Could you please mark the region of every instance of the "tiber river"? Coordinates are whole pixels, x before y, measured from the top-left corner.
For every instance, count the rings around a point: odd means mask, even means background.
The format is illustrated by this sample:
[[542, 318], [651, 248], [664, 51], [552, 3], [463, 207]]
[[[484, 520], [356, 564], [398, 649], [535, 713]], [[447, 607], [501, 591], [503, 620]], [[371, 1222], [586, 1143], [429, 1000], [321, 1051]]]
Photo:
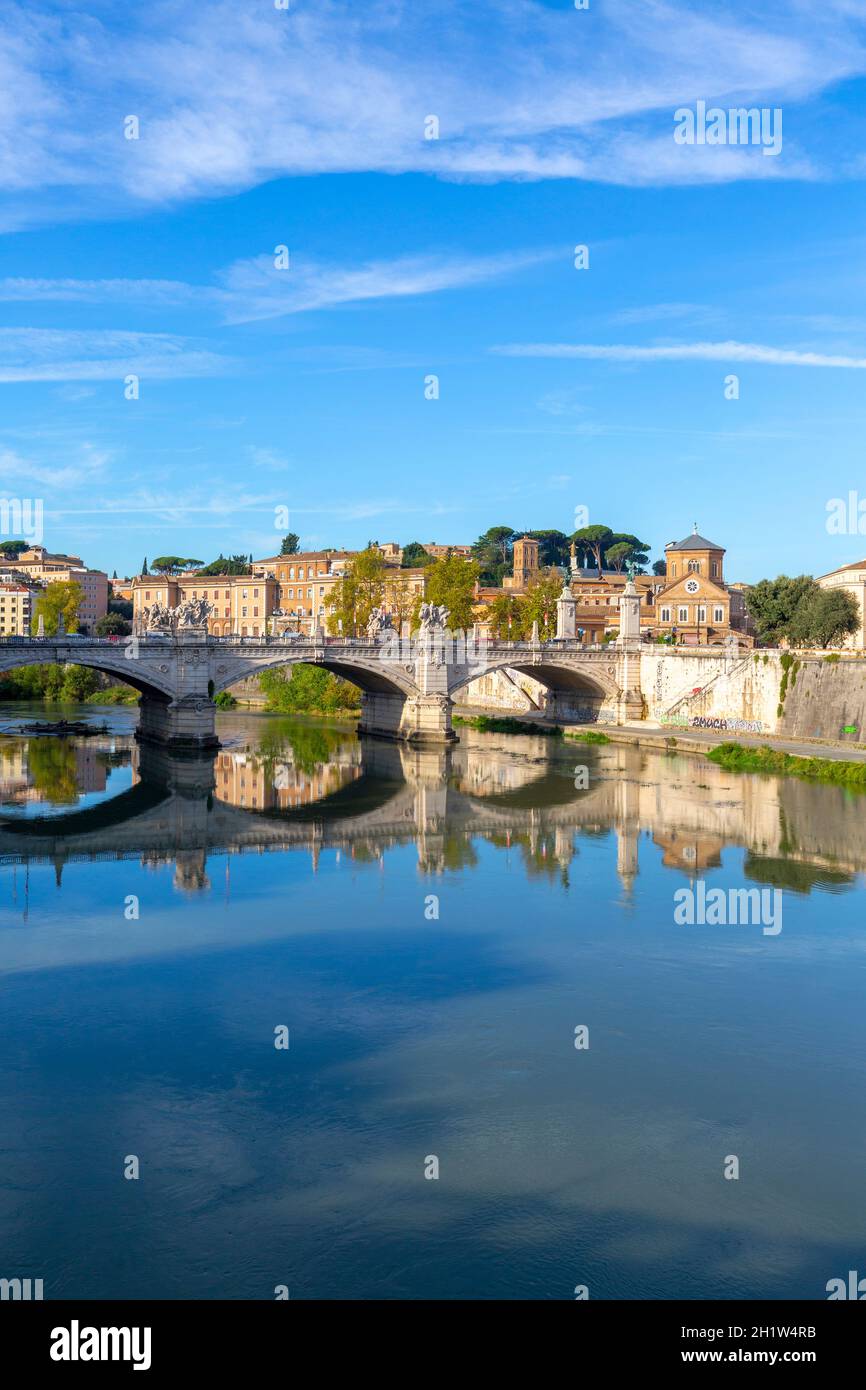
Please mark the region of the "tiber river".
[[[360, 740], [345, 726], [250, 715], [220, 717], [222, 749], [212, 764], [170, 762], [133, 744], [134, 711], [74, 711], [111, 728], [94, 740], [0, 737], [0, 990], [0, 1277], [43, 1278], [45, 1298], [274, 1299], [468, 1299], [678, 1298], [825, 1299], [828, 1280], [866, 1269], [866, 1052], [864, 1048], [866, 801], [834, 787], [723, 772], [699, 757], [467, 731], [449, 755]], [[781, 889], [782, 927], [677, 923], [675, 893], [698, 887]], [[45, 710], [2, 706], [0, 729]]]

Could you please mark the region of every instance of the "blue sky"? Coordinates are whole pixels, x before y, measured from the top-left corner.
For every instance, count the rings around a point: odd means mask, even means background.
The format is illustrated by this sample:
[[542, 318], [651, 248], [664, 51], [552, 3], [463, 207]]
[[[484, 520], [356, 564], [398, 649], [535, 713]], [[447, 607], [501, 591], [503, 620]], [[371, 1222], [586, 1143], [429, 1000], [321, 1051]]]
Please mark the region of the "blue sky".
[[[282, 532], [277, 507], [308, 546], [361, 546], [369, 539], [470, 541], [490, 524], [573, 529], [575, 512], [650, 540], [655, 555], [693, 526], [728, 548], [727, 578], [753, 580], [779, 571], [820, 573], [866, 554], [866, 536], [827, 534], [827, 501], [866, 488], [863, 454], [866, 351], [866, 6], [859, 0], [719, 5], [600, 0], [577, 12], [571, 0], [294, 1], [282, 12], [270, 0], [218, 3], [4, 5], [0, 27], [0, 455], [3, 496], [43, 499], [46, 543], [121, 574], [137, 571], [145, 554], [273, 553]], [[783, 149], [676, 144], [674, 112], [697, 104], [781, 109]], [[589, 246], [589, 269], [574, 269], [575, 245]], [[739, 376], [739, 400], [725, 400], [725, 376]], [[123, 380], [140, 376], [139, 399], [125, 400]], [[139, 139], [124, 139], [126, 116], [139, 117]], [[439, 376], [439, 399], [425, 399], [425, 377]], [[439, 117], [439, 139], [424, 140], [427, 116]], [[290, 266], [275, 268], [275, 247], [286, 245]]]

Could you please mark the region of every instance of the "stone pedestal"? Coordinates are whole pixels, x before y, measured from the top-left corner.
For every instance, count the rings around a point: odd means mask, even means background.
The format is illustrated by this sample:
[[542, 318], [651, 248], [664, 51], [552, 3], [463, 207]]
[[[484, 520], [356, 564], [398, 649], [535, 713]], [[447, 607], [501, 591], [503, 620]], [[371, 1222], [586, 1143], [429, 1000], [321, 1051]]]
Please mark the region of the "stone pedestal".
[[556, 636], [557, 640], [574, 639], [576, 635], [575, 600], [567, 581], [557, 601], [557, 613]]
[[630, 575], [620, 599], [620, 627], [617, 645], [621, 647], [627, 647], [640, 642], [641, 635], [640, 624], [640, 596]]

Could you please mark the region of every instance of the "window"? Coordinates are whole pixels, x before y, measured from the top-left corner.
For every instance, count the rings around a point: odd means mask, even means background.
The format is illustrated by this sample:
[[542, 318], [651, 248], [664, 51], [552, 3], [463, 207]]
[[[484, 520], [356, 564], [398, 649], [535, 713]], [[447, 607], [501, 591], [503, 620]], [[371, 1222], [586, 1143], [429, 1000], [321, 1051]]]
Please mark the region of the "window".
[[[243, 607], [242, 608], [242, 612], [241, 616], [246, 618], [247, 614], [247, 607], [245, 606]], [[246, 629], [244, 629], [244, 634], [246, 633]]]
[[715, 561], [711, 561], [711, 576], [714, 578], [718, 577], [718, 563]]
[[697, 611], [697, 619], [698, 623], [706, 623], [706, 609], [704, 606], [700, 606]]
[[676, 562], [671, 562], [671, 577], [676, 577]]
[[700, 562], [695, 560], [688, 561], [688, 572], [693, 573], [700, 572]]
[[256, 587], [253, 591], [253, 597], [258, 599], [259, 595], [259, 591]]
[[253, 607], [253, 616], [258, 618], [259, 614], [259, 609], [257, 605]]
[[688, 617], [689, 611], [687, 606], [680, 606], [678, 610], [678, 622], [688, 622]]
[[719, 623], [724, 622], [724, 609], [721, 605], [714, 608], [714, 622]]
[[662, 607], [660, 614], [660, 620], [663, 622], [670, 622], [671, 615], [671, 611], [669, 607]]
[[295, 578], [295, 566], [291, 566], [289, 573], [289, 578], [294, 581]]

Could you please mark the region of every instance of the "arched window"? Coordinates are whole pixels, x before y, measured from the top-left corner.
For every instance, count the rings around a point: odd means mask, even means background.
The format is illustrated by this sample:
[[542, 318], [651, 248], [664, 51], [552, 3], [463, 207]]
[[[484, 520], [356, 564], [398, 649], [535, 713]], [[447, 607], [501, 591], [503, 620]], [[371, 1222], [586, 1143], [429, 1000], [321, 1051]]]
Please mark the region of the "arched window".
[[700, 572], [700, 562], [696, 560], [690, 560], [688, 563], [688, 572]]

